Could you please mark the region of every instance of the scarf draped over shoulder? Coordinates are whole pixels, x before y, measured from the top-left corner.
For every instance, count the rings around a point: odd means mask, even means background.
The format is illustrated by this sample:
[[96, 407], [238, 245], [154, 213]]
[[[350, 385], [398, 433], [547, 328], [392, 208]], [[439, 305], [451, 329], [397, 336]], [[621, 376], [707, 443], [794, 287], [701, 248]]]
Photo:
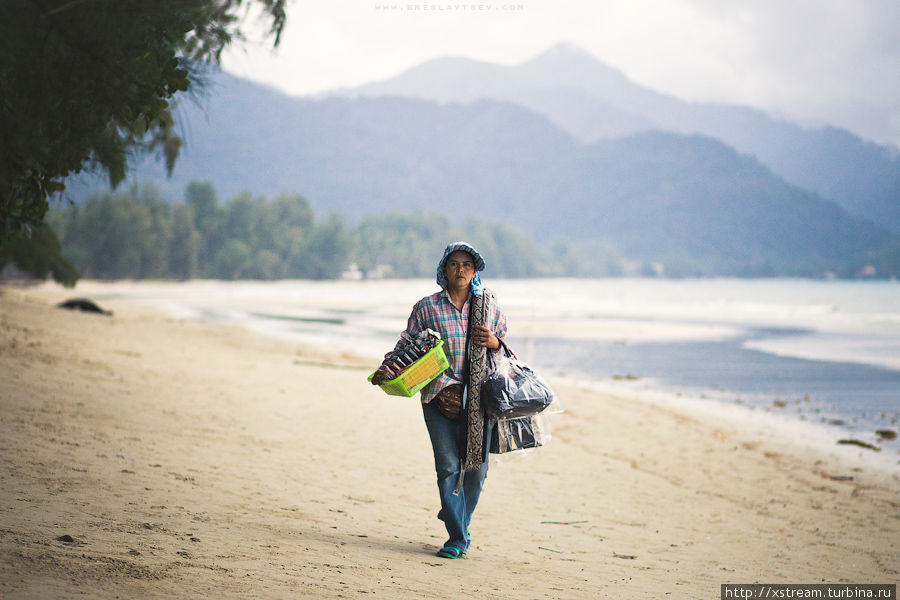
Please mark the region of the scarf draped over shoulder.
[[[464, 437], [464, 444], [461, 444], [461, 464], [460, 477], [457, 483], [457, 493], [461, 486], [464, 472], [476, 470], [480, 468], [486, 459], [487, 432], [486, 425], [487, 420], [481, 401], [482, 387], [489, 373], [489, 369], [487, 349], [472, 343], [470, 335], [467, 345], [467, 359], [466, 400], [464, 418], [460, 420], [460, 441]], [[449, 283], [444, 272], [448, 257], [455, 251], [462, 250], [472, 255], [476, 272], [470, 284], [471, 292], [468, 319], [469, 330], [476, 325], [489, 327], [492, 313], [499, 311], [493, 292], [484, 286], [478, 273], [484, 269], [485, 261], [479, 252], [468, 243], [460, 241], [449, 244], [446, 248], [437, 268], [436, 281], [441, 288], [447, 289]]]
[[[468, 471], [479, 469], [485, 459], [486, 432], [485, 427], [485, 414], [481, 401], [482, 386], [489, 373], [487, 355], [487, 349], [472, 343], [470, 338], [468, 345], [468, 373], [465, 423], [466, 427], [466, 445], [461, 470]], [[473, 292], [470, 302], [469, 325], [487, 325], [490, 312], [490, 305], [495, 301], [493, 293], [488, 289], [482, 287], [480, 295]]]
[[[486, 348], [474, 345], [469, 338], [467, 350], [468, 362], [467, 366], [468, 376], [466, 383], [467, 388], [465, 412], [465, 452], [461, 458], [463, 471], [470, 471], [479, 469], [485, 459], [485, 415], [481, 402], [482, 385], [488, 374], [487, 353]], [[470, 330], [473, 325], [488, 326], [491, 304], [495, 301], [493, 293], [484, 287], [478, 272], [484, 269], [485, 261], [479, 252], [470, 244], [461, 241], [449, 244], [446, 248], [437, 268], [436, 281], [440, 287], [447, 290], [448, 282], [444, 270], [448, 257], [455, 251], [462, 250], [472, 255], [476, 272], [471, 282], [471, 294], [468, 321]]]

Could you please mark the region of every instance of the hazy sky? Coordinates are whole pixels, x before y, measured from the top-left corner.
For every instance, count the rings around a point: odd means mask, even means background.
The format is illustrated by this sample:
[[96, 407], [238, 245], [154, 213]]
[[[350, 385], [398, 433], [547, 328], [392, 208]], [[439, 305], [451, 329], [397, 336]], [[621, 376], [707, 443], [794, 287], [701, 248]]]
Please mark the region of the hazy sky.
[[433, 57], [462, 56], [504, 64], [520, 63], [563, 41], [575, 44], [645, 86], [689, 100], [726, 102], [753, 106], [815, 122], [825, 121], [851, 130], [866, 138], [900, 146], [900, 0], [480, 0], [473, 3], [449, 0], [294, 0], [288, 10], [288, 25], [278, 51], [251, 41], [224, 58], [225, 69], [299, 96], [387, 78]]

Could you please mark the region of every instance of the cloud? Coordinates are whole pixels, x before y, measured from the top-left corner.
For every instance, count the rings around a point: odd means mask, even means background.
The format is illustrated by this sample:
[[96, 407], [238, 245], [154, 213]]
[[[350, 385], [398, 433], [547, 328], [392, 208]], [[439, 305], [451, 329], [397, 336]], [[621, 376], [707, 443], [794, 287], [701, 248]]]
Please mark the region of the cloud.
[[736, 73], [740, 73], [741, 91], [751, 103], [785, 111], [800, 117], [829, 121], [855, 130], [872, 139], [900, 144], [900, 7], [895, 0], [792, 0], [788, 2], [776, 0], [689, 0], [693, 6], [707, 16], [731, 27], [736, 37], [722, 47], [724, 59]]
[[870, 139], [900, 145], [900, 9], [897, 0], [634, 0], [475, 0], [467, 3], [451, 0], [335, 0], [317, 3], [297, 2], [290, 4], [288, 26], [277, 54], [255, 46], [226, 55], [225, 66], [229, 71], [267, 83], [294, 94], [307, 94], [387, 78], [433, 57], [455, 55], [508, 64], [524, 61], [559, 42], [573, 42], [645, 86], [690, 100], [724, 102], [753, 106], [814, 122], [827, 122], [850, 129]]

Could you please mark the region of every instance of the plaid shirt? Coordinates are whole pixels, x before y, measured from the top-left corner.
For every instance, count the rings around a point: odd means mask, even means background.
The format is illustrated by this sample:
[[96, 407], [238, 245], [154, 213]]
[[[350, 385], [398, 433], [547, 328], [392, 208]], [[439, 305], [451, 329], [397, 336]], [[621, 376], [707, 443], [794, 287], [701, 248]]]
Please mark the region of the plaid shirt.
[[[462, 382], [465, 365], [469, 307], [471, 295], [466, 301], [462, 309], [458, 309], [452, 302], [447, 291], [443, 290], [421, 299], [415, 304], [408, 320], [406, 331], [409, 335], [414, 336], [423, 330], [429, 328], [439, 333], [445, 343], [444, 349], [450, 364], [449, 368], [421, 390], [422, 403], [428, 403], [441, 389], [453, 383]], [[488, 327], [499, 340], [505, 337], [507, 329], [506, 318], [495, 301], [489, 301], [488, 306]]]

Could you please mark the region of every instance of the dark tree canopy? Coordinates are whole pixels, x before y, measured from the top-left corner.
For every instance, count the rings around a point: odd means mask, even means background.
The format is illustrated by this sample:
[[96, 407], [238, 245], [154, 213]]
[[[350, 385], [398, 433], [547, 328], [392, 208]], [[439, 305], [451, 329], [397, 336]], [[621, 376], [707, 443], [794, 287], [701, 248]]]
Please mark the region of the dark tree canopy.
[[223, 51], [235, 40], [242, 40], [241, 21], [249, 9], [259, 9], [277, 46], [285, 21], [285, 0], [4, 0], [0, 5], [0, 214], [0, 247], [16, 237], [39, 229], [48, 206], [48, 195], [63, 189], [62, 178], [88, 167], [106, 171], [113, 186], [124, 180], [129, 157], [142, 151], [162, 154], [170, 171], [182, 144], [175, 132], [169, 105], [176, 93], [188, 90], [204, 67], [217, 64]]

